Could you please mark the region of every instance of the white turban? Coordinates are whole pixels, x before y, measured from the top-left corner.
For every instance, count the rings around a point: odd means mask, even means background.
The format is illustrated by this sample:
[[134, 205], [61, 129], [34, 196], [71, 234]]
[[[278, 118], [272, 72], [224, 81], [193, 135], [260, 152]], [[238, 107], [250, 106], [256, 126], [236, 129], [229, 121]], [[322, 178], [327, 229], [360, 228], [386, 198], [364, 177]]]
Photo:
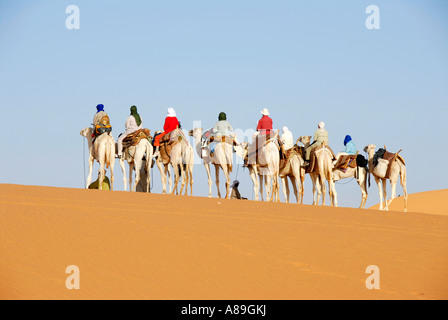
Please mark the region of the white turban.
[[167, 112], [167, 116], [170, 117], [176, 117], [176, 111], [172, 108], [168, 108]]
[[282, 129], [282, 132], [285, 133], [289, 131], [288, 127], [284, 126]]
[[319, 122], [318, 127], [318, 128], [323, 129], [325, 128], [325, 123], [323, 122]]

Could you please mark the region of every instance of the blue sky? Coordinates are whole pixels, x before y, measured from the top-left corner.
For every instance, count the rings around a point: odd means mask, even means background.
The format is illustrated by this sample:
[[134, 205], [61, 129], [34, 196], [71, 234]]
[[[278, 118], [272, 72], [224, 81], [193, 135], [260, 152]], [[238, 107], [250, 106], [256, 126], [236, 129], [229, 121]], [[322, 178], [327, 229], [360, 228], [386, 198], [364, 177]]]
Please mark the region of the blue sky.
[[[131, 105], [137, 105], [145, 126], [153, 131], [162, 128], [167, 107], [175, 107], [184, 129], [191, 129], [194, 121], [201, 120], [204, 128], [213, 127], [219, 112], [224, 111], [234, 128], [247, 129], [255, 127], [263, 107], [269, 107], [276, 129], [288, 125], [296, 138], [301, 135], [312, 135], [319, 121], [326, 121], [332, 148], [337, 152], [342, 150], [344, 136], [349, 133], [360, 151], [366, 144], [386, 145], [389, 151], [402, 150], [408, 169], [408, 188], [411, 193], [446, 188], [447, 132], [444, 127], [448, 116], [448, 4], [444, 1], [393, 1], [333, 0], [307, 1], [209, 1], [41, 1], [1, 0], [0, 5], [0, 126], [5, 134], [1, 143], [4, 154], [0, 159], [0, 183], [83, 188], [83, 141], [78, 132], [91, 123], [97, 103], [103, 103], [111, 118], [115, 138], [121, 133]], [[360, 193], [356, 181], [338, 185], [339, 205], [357, 207], [360, 201]], [[381, 30], [369, 30], [365, 27], [366, 7], [373, 4], [380, 8]], [[80, 10], [80, 30], [67, 30], [65, 8], [76, 4]], [[206, 174], [202, 165], [195, 165], [195, 195], [207, 196]], [[246, 171], [235, 168], [232, 179], [238, 175], [243, 196], [252, 198], [252, 187]], [[368, 206], [378, 202], [377, 187], [370, 187]], [[159, 173], [154, 170], [154, 193], [161, 190]], [[307, 176], [305, 203], [311, 203], [311, 184]], [[116, 170], [116, 190], [122, 190], [122, 173]], [[437, 158], [428, 165], [429, 153], [435, 154]]]

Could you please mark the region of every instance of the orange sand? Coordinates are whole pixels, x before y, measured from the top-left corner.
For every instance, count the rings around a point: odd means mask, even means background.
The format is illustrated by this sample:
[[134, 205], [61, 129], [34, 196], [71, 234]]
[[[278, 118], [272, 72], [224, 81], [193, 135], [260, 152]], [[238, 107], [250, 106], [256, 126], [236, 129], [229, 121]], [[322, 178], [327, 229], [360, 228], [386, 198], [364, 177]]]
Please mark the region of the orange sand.
[[[445, 202], [448, 198], [448, 189], [441, 190], [431, 191], [415, 194], [410, 194], [408, 197], [408, 212], [416, 212], [432, 214], [443, 215], [448, 215], [448, 207]], [[389, 210], [394, 211], [403, 211], [404, 205], [404, 197], [400, 197], [395, 199], [390, 206]], [[370, 192], [370, 197], [375, 196], [379, 199], [378, 193], [374, 193]], [[375, 210], [379, 209], [379, 204], [378, 204], [370, 208]], [[388, 195], [389, 200], [391, 195]]]
[[[88, 190], [0, 185], [0, 299], [296, 299], [448, 299], [448, 217], [416, 213], [385, 212], [342, 208], [329, 208], [178, 196], [170, 196]], [[64, 286], [68, 275], [64, 272], [68, 265], [77, 265], [80, 269], [80, 290], [69, 290]], [[367, 290], [365, 284], [368, 275], [364, 272], [369, 265], [377, 265], [380, 269], [380, 290]]]

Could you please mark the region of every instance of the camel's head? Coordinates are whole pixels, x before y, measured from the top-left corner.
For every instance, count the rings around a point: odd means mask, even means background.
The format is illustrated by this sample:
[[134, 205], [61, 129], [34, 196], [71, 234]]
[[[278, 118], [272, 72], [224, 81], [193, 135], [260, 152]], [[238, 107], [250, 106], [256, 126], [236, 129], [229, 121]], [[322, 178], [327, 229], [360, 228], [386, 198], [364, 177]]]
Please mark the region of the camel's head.
[[86, 128], [82, 130], [81, 129], [80, 135], [85, 137], [87, 138], [92, 135], [92, 130], [89, 126], [88, 128]]
[[193, 137], [198, 137], [202, 136], [202, 133], [203, 129], [201, 128], [196, 128], [194, 129], [189, 131], [189, 135]]
[[368, 155], [371, 151], [375, 151], [376, 147], [376, 145], [371, 144], [369, 145], [364, 148], [364, 152], [368, 153]]
[[298, 143], [299, 142], [305, 145], [306, 144], [311, 142], [311, 138], [313, 137], [310, 136], [300, 136], [297, 141], [297, 145]]

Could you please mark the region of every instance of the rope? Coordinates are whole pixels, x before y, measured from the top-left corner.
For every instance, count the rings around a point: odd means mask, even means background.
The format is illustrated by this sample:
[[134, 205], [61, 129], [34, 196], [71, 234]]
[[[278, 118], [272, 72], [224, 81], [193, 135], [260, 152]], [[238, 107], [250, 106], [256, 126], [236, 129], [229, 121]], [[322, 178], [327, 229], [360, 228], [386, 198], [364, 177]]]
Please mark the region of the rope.
[[339, 184], [344, 185], [349, 183], [355, 179], [354, 176], [353, 178], [348, 181], [349, 182], [342, 183], [338, 181], [334, 182], [337, 184]]

